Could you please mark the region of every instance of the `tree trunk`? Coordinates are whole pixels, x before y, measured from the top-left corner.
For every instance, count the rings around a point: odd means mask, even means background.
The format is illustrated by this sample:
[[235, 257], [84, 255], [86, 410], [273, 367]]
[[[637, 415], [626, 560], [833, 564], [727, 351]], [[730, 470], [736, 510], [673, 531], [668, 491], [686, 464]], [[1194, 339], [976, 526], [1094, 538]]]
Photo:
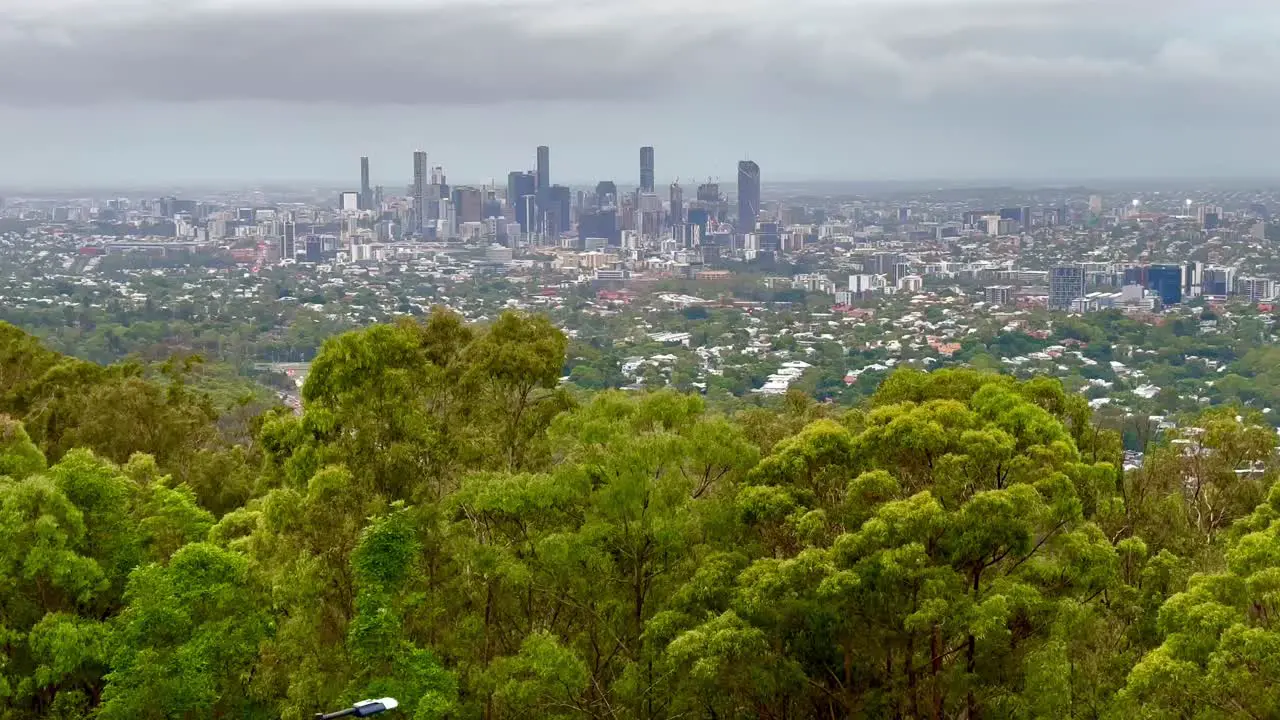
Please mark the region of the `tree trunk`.
[[914, 651], [915, 636], [913, 632], [908, 634], [905, 663], [907, 678], [907, 708], [908, 716], [914, 720], [918, 719], [917, 684]]
[[931, 679], [933, 698], [933, 720], [943, 720], [943, 700], [939, 678], [942, 661], [941, 657], [942, 647], [941, 626], [934, 623], [930, 644], [931, 656]]

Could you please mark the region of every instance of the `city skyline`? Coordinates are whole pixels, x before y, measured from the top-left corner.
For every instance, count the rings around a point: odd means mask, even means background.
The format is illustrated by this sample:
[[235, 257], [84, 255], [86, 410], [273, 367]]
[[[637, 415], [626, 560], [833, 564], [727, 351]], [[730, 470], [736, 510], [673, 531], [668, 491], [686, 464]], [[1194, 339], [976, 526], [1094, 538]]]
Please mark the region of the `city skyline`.
[[[403, 150], [421, 145], [467, 182], [500, 176], [523, 148], [543, 143], [557, 148], [557, 176], [574, 184], [605, 176], [632, 181], [636, 146], [653, 145], [662, 154], [655, 185], [680, 177], [730, 176], [734, 162], [748, 153], [778, 180], [877, 180], [1269, 175], [1274, 124], [1280, 117], [1280, 57], [1270, 50], [1280, 8], [1257, 0], [1170, 0], [1153, 13], [1148, 0], [868, 0], [729, 3], [719, 0], [635, 4], [612, 0], [491, 0], [487, 2], [372, 0], [357, 13], [325, 0], [224, 0], [215, 4], [178, 4], [149, 0], [12, 0], [0, 7], [0, 18], [12, 31], [1, 51], [0, 108], [0, 185], [119, 184], [208, 181], [261, 182], [342, 180], [350, 156], [369, 155], [378, 183], [388, 181]], [[315, 52], [355, 36], [370, 42], [341, 42], [342, 52]], [[635, 33], [635, 27], [663, 27], [662, 33]]]

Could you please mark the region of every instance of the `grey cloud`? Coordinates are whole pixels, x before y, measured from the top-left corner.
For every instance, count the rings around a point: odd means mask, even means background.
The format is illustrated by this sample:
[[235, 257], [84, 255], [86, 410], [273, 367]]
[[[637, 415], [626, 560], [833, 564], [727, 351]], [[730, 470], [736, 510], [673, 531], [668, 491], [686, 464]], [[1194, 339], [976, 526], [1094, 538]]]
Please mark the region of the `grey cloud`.
[[[1276, 27], [1277, 10], [1260, 0], [1220, 0], [1219, 4], [1189, 0], [898, 0], [878, 3], [787, 0], [739, 7], [692, 0], [683, 8], [667, 6], [646, 14], [644, 3], [629, 3], [624, 14], [603, 0], [589, 4], [474, 3], [465, 1], [424, 6], [370, 6], [360, 10], [305, 5], [201, 9], [189, 3], [167, 3], [157, 10], [93, 16], [27, 16], [0, 23], [0, 102], [14, 105], [265, 100], [304, 103], [487, 105], [525, 101], [625, 101], [723, 93], [761, 99], [790, 95], [914, 101], [1029, 91], [1106, 96], [1162, 95], [1207, 87], [1280, 97], [1280, 58], [1266, 41]], [[1254, 37], [1212, 33], [1213, 19], [1231, 15], [1224, 5], [1255, 15]]]

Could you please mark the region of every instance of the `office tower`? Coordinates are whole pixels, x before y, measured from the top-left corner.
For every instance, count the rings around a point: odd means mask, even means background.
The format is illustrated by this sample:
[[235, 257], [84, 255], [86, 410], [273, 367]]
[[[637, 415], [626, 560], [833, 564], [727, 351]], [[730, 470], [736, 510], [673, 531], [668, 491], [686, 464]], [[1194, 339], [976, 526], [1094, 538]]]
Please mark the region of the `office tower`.
[[[509, 174], [508, 179], [507, 200], [508, 204], [514, 211], [514, 217], [519, 224], [523, 233], [533, 232], [537, 214], [536, 207], [537, 182], [535, 173], [515, 171]], [[535, 209], [530, 212], [531, 207]]]
[[998, 214], [994, 211], [990, 210], [971, 210], [963, 213], [962, 218], [962, 224], [967, 227], [975, 228], [980, 226], [985, 226], [987, 217]]
[[542, 211], [544, 234], [555, 239], [561, 233], [570, 229], [569, 221], [570, 217], [571, 191], [567, 186], [553, 185], [548, 189], [545, 207]]
[[688, 211], [687, 216], [687, 220], [689, 224], [698, 226], [700, 236], [705, 239], [708, 235], [708, 227], [711, 216], [709, 211], [704, 208], [695, 208], [691, 207]]
[[293, 259], [297, 253], [296, 238], [296, 224], [291, 216], [283, 221], [280, 238], [280, 255], [281, 259]]
[[321, 237], [317, 235], [309, 235], [304, 237], [304, 251], [305, 261], [311, 263], [318, 263], [322, 261], [323, 257], [323, 246]]
[[549, 158], [549, 146], [538, 146], [536, 152], [536, 171], [537, 187], [540, 191], [545, 188], [550, 189]]
[[997, 215], [1003, 220], [1011, 220], [1016, 222], [1024, 229], [1031, 227], [1031, 207], [1022, 206], [1024, 207], [1006, 208], [1002, 208]]
[[374, 210], [372, 189], [370, 183], [370, 172], [369, 159], [366, 155], [360, 158], [360, 169], [361, 179], [359, 199], [359, 205], [361, 210]]
[[1235, 288], [1236, 269], [1228, 267], [1206, 266], [1201, 273], [1201, 294], [1205, 296], [1218, 297], [1225, 297]]
[[688, 249], [696, 247], [701, 244], [701, 237], [698, 225], [686, 223], [681, 223], [672, 226], [672, 236], [678, 247]]
[[1048, 303], [1049, 309], [1058, 310], [1070, 310], [1073, 301], [1084, 296], [1086, 289], [1084, 268], [1077, 266], [1057, 266], [1050, 269], [1050, 289]]
[[530, 194], [520, 198], [517, 213], [518, 222], [521, 228], [521, 232], [527, 235], [533, 233], [537, 224], [537, 215], [538, 213], [536, 199], [536, 195]]
[[440, 211], [441, 207], [440, 200], [450, 199], [450, 193], [442, 166], [434, 166], [431, 170], [429, 183], [426, 189], [426, 205], [427, 211], [426, 224], [431, 227], [437, 227], [436, 221], [441, 219]]
[[771, 222], [759, 223], [758, 228], [754, 233], [757, 239], [758, 245], [758, 250], [769, 252], [779, 252], [781, 245], [781, 238], [779, 224]]
[[360, 207], [360, 194], [352, 191], [340, 192], [338, 203], [338, 209], [341, 211], [357, 211]]
[[670, 224], [675, 225], [684, 223], [684, 215], [683, 192], [681, 186], [677, 183], [671, 183], [669, 190], [669, 202], [670, 206], [669, 210]]
[[453, 190], [453, 202], [457, 223], [479, 222], [483, 219], [482, 215], [483, 207], [483, 195], [481, 190], [471, 187], [461, 187]]
[[515, 216], [505, 216], [502, 201], [492, 198], [482, 201], [482, 220], [486, 220], [492, 218], [502, 218], [506, 217], [509, 219]]
[[413, 182], [412, 191], [414, 216], [415, 220], [414, 231], [420, 233], [425, 231], [428, 214], [428, 170], [427, 153], [423, 151], [414, 151], [413, 156]]
[[1162, 305], [1175, 305], [1180, 303], [1182, 299], [1182, 283], [1183, 267], [1176, 265], [1153, 265], [1145, 269], [1146, 281], [1144, 286], [1158, 295]]
[[457, 232], [457, 221], [455, 209], [453, 202], [450, 198], [445, 197], [438, 200], [436, 218], [437, 237], [444, 238], [452, 238], [456, 237]]
[[696, 198], [698, 202], [710, 204], [718, 203], [721, 201], [721, 197], [718, 183], [712, 183], [709, 178], [708, 183], [700, 184], [697, 189]]
[[654, 148], [651, 146], [644, 146], [640, 148], [640, 182], [639, 187], [641, 193], [654, 193]]
[[581, 247], [585, 248], [589, 239], [604, 239], [606, 245], [615, 246], [620, 245], [621, 235], [618, 225], [618, 216], [616, 208], [609, 207], [583, 213], [579, 218], [578, 231], [578, 236]]
[[637, 218], [636, 227], [643, 236], [653, 237], [658, 235], [662, 224], [662, 202], [658, 194], [651, 193], [637, 193], [636, 197], [637, 205]]
[[602, 181], [597, 184], [595, 192], [596, 196], [596, 203], [598, 207], [602, 207], [616, 206], [618, 203], [618, 193], [616, 183], [609, 181]]
[[549, 196], [551, 185], [549, 165], [549, 146], [538, 146], [536, 150], [536, 195], [538, 211], [534, 225], [534, 231], [546, 231], [545, 223], [550, 202]]
[[738, 179], [737, 183], [738, 203], [738, 228], [739, 234], [744, 234], [753, 230], [760, 211], [760, 200], [761, 188], [760, 167], [753, 161], [745, 160], [738, 163]]

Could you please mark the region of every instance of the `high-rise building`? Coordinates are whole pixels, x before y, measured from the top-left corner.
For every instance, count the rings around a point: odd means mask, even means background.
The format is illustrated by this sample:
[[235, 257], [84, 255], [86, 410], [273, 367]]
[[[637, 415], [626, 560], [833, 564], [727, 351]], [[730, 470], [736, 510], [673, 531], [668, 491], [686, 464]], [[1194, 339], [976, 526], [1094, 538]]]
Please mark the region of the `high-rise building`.
[[781, 248], [781, 238], [779, 224], [772, 222], [759, 223], [755, 232], [758, 243], [758, 250], [768, 252], [778, 252]]
[[1276, 296], [1276, 282], [1268, 278], [1250, 277], [1242, 277], [1236, 280], [1236, 293], [1252, 301], [1271, 300]]
[[414, 151], [413, 156], [413, 198], [414, 230], [419, 233], [425, 232], [428, 215], [428, 160], [426, 151]]
[[992, 304], [1006, 306], [1011, 305], [1014, 295], [1014, 289], [1011, 285], [985, 286], [984, 293], [986, 302]]
[[451, 198], [446, 197], [438, 200], [437, 205], [436, 219], [437, 237], [442, 238], [452, 238], [456, 237], [457, 229], [457, 218], [454, 204]]
[[457, 223], [479, 222], [483, 219], [482, 215], [483, 207], [483, 195], [480, 189], [472, 187], [462, 187], [453, 189], [453, 208], [456, 214]]
[[998, 215], [1003, 220], [1011, 220], [1016, 222], [1024, 229], [1031, 228], [1031, 208], [1027, 206], [1021, 206], [1023, 207], [1005, 208], [1000, 209]]
[[687, 218], [689, 224], [698, 226], [700, 236], [704, 238], [708, 237], [708, 227], [711, 216], [709, 211], [704, 208], [696, 208], [692, 207], [688, 209]]
[[579, 218], [578, 235], [581, 246], [585, 248], [588, 239], [604, 239], [606, 245], [613, 246], [619, 245], [621, 236], [618, 226], [617, 210], [613, 206], [583, 213]]
[[549, 189], [551, 185], [549, 170], [549, 146], [538, 146], [536, 152], [536, 174], [537, 188], [540, 192], [545, 189]]
[[514, 211], [514, 215], [523, 233], [533, 232], [534, 220], [536, 216], [536, 211], [529, 213], [530, 203], [533, 203], [537, 193], [537, 182], [535, 173], [515, 171], [508, 174], [507, 203]]
[[1085, 269], [1079, 266], [1058, 266], [1051, 269], [1049, 275], [1050, 286], [1049, 291], [1048, 305], [1050, 309], [1059, 310], [1068, 310], [1075, 299], [1083, 297], [1086, 293]]
[[283, 221], [280, 236], [280, 255], [281, 259], [293, 259], [297, 253], [296, 237], [296, 223], [292, 217], [288, 217]]
[[430, 182], [426, 189], [426, 201], [427, 215], [426, 220], [429, 227], [439, 228], [438, 220], [442, 219], [440, 212], [442, 208], [441, 200], [451, 199], [451, 197], [443, 166], [435, 166], [431, 168]]
[[361, 179], [359, 199], [359, 209], [366, 210], [370, 210], [374, 209], [372, 188], [370, 182], [370, 170], [369, 159], [366, 155], [360, 158], [360, 169]]
[[612, 206], [616, 207], [618, 203], [618, 192], [616, 184], [612, 181], [602, 181], [597, 184], [595, 192], [596, 196], [596, 203], [598, 207], [607, 207]]
[[548, 236], [554, 238], [570, 228], [570, 221], [571, 191], [567, 186], [554, 185], [548, 188], [547, 198], [541, 211], [543, 222], [543, 232]]
[[1182, 285], [1183, 267], [1176, 265], [1152, 265], [1146, 269], [1144, 286], [1157, 294], [1162, 305], [1175, 305], [1180, 303], [1182, 299]]
[[550, 199], [551, 185], [549, 163], [549, 146], [538, 146], [536, 150], [536, 195], [538, 211], [536, 216], [535, 231], [547, 232], [546, 221], [551, 203]]
[[709, 181], [707, 183], [701, 184], [697, 188], [696, 198], [698, 202], [711, 204], [721, 202], [721, 197], [718, 183], [713, 183]]
[[739, 234], [744, 234], [753, 230], [759, 214], [760, 208], [761, 185], [760, 168], [754, 161], [745, 160], [738, 163], [738, 179], [737, 183], [738, 201], [738, 228]]
[[650, 193], [654, 192], [655, 177], [654, 172], [655, 167], [654, 150], [653, 146], [644, 146], [640, 148], [640, 193]]
[[672, 226], [684, 223], [684, 213], [683, 192], [681, 186], [677, 183], [673, 182], [670, 186], [669, 191], [669, 221]]
[[1205, 266], [1201, 273], [1201, 292], [1203, 296], [1226, 297], [1235, 288], [1236, 269], [1231, 267]]
[[305, 236], [303, 245], [304, 251], [305, 261], [309, 263], [318, 263], [322, 261], [323, 257], [323, 242], [321, 236], [312, 234]]

